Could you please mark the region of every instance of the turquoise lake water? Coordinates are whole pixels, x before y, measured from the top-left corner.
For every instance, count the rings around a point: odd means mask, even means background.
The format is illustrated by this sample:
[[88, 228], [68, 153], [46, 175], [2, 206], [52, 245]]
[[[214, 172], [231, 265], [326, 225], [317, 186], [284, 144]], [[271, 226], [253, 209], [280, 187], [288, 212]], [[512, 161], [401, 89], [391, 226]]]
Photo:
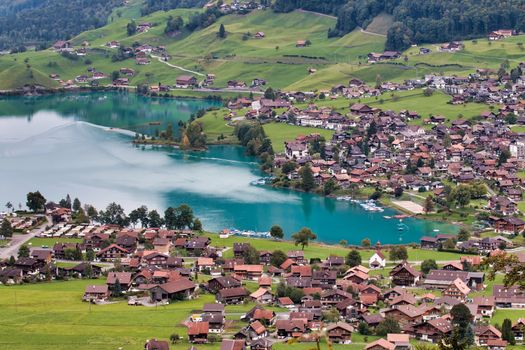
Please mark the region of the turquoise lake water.
[[[404, 220], [405, 231], [398, 231], [398, 220], [383, 218], [397, 213], [389, 208], [382, 213], [372, 213], [352, 204], [310, 194], [250, 185], [252, 181], [262, 176], [255, 158], [245, 156], [242, 148], [235, 146], [214, 146], [205, 152], [186, 152], [164, 147], [156, 148], [132, 145], [130, 141], [134, 131], [152, 133], [157, 128], [163, 129], [169, 120], [175, 124], [180, 120], [186, 120], [199, 109], [218, 105], [215, 101], [149, 99], [130, 95], [108, 94], [93, 94], [24, 98], [0, 99], [0, 203], [24, 203], [26, 192], [40, 190], [47, 199], [56, 201], [68, 194], [101, 209], [111, 201], [120, 202], [128, 211], [143, 204], [163, 211], [167, 207], [187, 203], [201, 219], [208, 230], [231, 228], [263, 231], [275, 224], [281, 225], [288, 236], [305, 225], [316, 232], [320, 241], [334, 243], [343, 239], [355, 244], [367, 236], [372, 242], [393, 243], [417, 242], [422, 235], [456, 232], [456, 226], [409, 218]], [[104, 127], [128, 129], [133, 132], [125, 134]], [[161, 126], [151, 126], [151, 122], [160, 122]]]

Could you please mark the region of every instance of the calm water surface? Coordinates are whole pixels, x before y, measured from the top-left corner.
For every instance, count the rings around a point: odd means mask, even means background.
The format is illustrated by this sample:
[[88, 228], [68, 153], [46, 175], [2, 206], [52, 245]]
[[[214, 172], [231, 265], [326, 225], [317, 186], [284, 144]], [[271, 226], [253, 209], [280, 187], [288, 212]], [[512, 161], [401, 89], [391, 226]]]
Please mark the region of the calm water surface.
[[[266, 230], [273, 224], [281, 224], [288, 236], [304, 226], [312, 228], [323, 242], [339, 242], [342, 238], [351, 243], [358, 243], [365, 237], [384, 243], [414, 242], [424, 235], [435, 234], [435, 228], [444, 233], [457, 231], [454, 226], [413, 219], [405, 219], [406, 229], [400, 233], [397, 220], [383, 218], [397, 214], [389, 208], [382, 213], [371, 213], [351, 204], [313, 195], [250, 185], [252, 181], [262, 176], [255, 159], [244, 155], [242, 148], [233, 146], [213, 146], [207, 152], [188, 153], [168, 148], [156, 148], [131, 145], [131, 136], [135, 131], [151, 133], [171, 122], [188, 119], [192, 112], [218, 104], [212, 101], [194, 100], [160, 100], [141, 98], [134, 95], [93, 94], [27, 98], [13, 98], [0, 100], [0, 203], [25, 203], [25, 193], [39, 189], [48, 199], [58, 200], [68, 194], [102, 209], [109, 201], [116, 201], [129, 210], [143, 204], [160, 210], [183, 203], [190, 205], [208, 229], [215, 230], [234, 227], [239, 229]], [[104, 127], [122, 128], [134, 131], [128, 135]], [[152, 126], [150, 122], [160, 122], [162, 126]]]

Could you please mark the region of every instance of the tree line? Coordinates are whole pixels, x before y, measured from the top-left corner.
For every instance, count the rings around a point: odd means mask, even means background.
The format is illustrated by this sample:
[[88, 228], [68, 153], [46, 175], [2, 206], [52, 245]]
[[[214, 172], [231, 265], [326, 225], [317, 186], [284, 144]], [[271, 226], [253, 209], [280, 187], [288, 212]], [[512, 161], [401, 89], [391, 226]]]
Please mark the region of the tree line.
[[525, 21], [524, 0], [493, 1], [485, 0], [467, 0], [463, 1], [449, 0], [337, 0], [333, 1], [307, 0], [276, 0], [273, 6], [274, 12], [289, 12], [298, 8], [329, 14], [337, 14], [337, 22], [334, 28], [329, 28], [328, 37], [340, 36], [350, 32], [358, 27], [364, 28], [378, 15], [382, 13], [393, 15], [395, 22], [389, 30], [385, 47], [386, 50], [403, 50], [414, 44], [443, 42], [473, 38], [487, 35], [491, 31], [499, 29], [512, 29], [520, 31], [525, 30]]
[[84, 31], [94, 29], [105, 25], [113, 9], [123, 3], [119, 0], [93, 0], [89, 1], [81, 0], [31, 0], [27, 1], [0, 1], [0, 49], [14, 49], [18, 51], [28, 45], [35, 45], [39, 48], [45, 48], [55, 41], [68, 39]]

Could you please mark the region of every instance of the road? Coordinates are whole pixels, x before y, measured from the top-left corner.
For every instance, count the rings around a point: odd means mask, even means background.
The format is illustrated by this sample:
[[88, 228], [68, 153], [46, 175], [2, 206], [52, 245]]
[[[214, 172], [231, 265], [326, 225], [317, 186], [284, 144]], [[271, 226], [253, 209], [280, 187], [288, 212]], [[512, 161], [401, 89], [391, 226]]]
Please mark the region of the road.
[[184, 68], [180, 66], [175, 65], [164, 60], [160, 57], [159, 56], [151, 55], [152, 58], [156, 58], [159, 62], [163, 63], [173, 68], [179, 69], [179, 70], [191, 73], [197, 75], [201, 76], [205, 76], [204, 74], [194, 71]]
[[47, 221], [38, 227], [34, 229], [29, 233], [25, 234], [14, 234], [9, 245], [0, 249], [0, 259], [9, 259], [12, 255], [16, 257], [19, 249], [22, 245], [28, 241], [44, 231], [46, 226], [50, 223], [50, 218], [46, 217]]

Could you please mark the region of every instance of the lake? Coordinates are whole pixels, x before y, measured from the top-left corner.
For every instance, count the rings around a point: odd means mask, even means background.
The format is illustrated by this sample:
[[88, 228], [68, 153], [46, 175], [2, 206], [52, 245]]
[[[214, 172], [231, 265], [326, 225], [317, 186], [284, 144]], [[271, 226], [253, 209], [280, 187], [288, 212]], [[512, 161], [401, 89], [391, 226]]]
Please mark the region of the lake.
[[[169, 121], [176, 125], [179, 120], [185, 121], [197, 110], [219, 105], [217, 101], [178, 99], [152, 99], [124, 94], [98, 94], [62, 95], [42, 97], [21, 97], [0, 99], [0, 203], [24, 204], [26, 192], [40, 190], [48, 200], [56, 201], [68, 194], [101, 209], [114, 200], [129, 211], [143, 204], [162, 211], [167, 207], [184, 203], [189, 204], [208, 230], [219, 230], [226, 228], [266, 231], [274, 224], [281, 224], [288, 237], [303, 226], [310, 227], [322, 242], [336, 243], [343, 239], [356, 245], [366, 236], [374, 243], [379, 240], [383, 243], [405, 243], [418, 241], [424, 235], [456, 232], [457, 228], [452, 225], [410, 218], [403, 221], [405, 229], [398, 231], [399, 220], [383, 218], [397, 213], [389, 208], [382, 213], [368, 212], [353, 204], [311, 194], [251, 185], [251, 182], [263, 176], [255, 159], [245, 155], [243, 149], [237, 146], [212, 146], [207, 152], [185, 152], [166, 147], [136, 146], [131, 143], [133, 133], [154, 133], [157, 128], [162, 130]], [[119, 132], [111, 128], [127, 129], [132, 132]]]

